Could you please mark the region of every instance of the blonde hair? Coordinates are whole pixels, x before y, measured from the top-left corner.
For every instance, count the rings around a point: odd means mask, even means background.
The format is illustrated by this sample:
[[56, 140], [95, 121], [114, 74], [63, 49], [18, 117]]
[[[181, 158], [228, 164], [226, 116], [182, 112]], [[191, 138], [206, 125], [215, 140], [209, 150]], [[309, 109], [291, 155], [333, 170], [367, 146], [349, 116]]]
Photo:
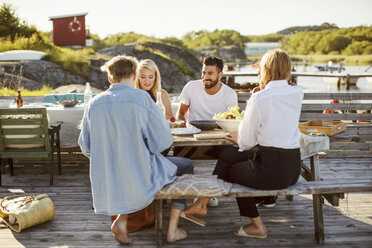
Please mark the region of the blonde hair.
[[102, 71], [106, 71], [115, 83], [120, 82], [120, 80], [130, 77], [132, 74], [136, 72], [138, 61], [135, 57], [122, 55], [119, 55], [114, 57], [110, 60], [105, 63], [101, 68]]
[[149, 59], [144, 59], [139, 62], [137, 70], [136, 87], [135, 85], [136, 88], [141, 89], [140, 82], [140, 70], [144, 68], [150, 70], [155, 73], [155, 81], [153, 86], [151, 90], [151, 92], [156, 99], [157, 97], [157, 93], [159, 90], [160, 92], [162, 88], [161, 85], [161, 79], [160, 72], [157, 66], [153, 60]]
[[291, 74], [291, 63], [289, 55], [285, 51], [281, 49], [273, 49], [266, 52], [261, 59], [260, 64], [260, 82], [259, 82], [261, 89], [265, 88], [267, 84], [271, 81], [278, 80], [284, 80], [289, 81]]

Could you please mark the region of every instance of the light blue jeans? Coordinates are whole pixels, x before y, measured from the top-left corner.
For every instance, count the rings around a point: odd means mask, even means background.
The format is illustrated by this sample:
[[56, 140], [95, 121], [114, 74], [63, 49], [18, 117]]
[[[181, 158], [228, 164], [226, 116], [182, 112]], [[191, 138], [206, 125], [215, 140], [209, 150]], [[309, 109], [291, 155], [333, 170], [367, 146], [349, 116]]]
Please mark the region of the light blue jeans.
[[[181, 157], [177, 157], [167, 156], [166, 158], [170, 161], [177, 166], [177, 171], [176, 175], [179, 176], [180, 176], [184, 174], [193, 174], [194, 172], [194, 166], [192, 160], [185, 158]], [[183, 210], [186, 208], [186, 199], [172, 199], [171, 203], [171, 207], [174, 208], [178, 209]]]

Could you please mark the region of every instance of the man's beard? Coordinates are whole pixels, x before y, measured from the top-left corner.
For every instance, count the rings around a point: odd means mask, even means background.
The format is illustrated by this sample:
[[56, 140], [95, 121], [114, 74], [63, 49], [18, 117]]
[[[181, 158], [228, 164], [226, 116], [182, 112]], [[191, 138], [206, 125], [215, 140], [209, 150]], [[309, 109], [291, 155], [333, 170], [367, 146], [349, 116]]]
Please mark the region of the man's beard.
[[209, 81], [207, 82], [213, 82], [209, 84], [208, 85], [204, 83], [204, 88], [206, 89], [210, 89], [217, 85], [217, 83], [220, 81], [217, 79], [213, 81], [211, 80], [205, 80], [205, 82]]

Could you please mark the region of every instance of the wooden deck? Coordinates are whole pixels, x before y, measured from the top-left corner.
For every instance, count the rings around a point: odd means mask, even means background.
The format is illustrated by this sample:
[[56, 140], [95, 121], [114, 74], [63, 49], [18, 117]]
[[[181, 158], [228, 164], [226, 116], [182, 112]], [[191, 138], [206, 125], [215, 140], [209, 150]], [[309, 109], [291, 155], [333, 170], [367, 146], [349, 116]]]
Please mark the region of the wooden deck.
[[[258, 209], [268, 229], [268, 238], [262, 240], [250, 238], [237, 237], [232, 234], [233, 227], [245, 223], [249, 220], [240, 217], [235, 199], [221, 199], [218, 207], [209, 209], [208, 216], [203, 218], [207, 223], [207, 227], [201, 227], [184, 220], [180, 220], [180, 226], [188, 232], [188, 239], [171, 244], [165, 243], [165, 247], [314, 247], [372, 247], [372, 192], [361, 194], [347, 194], [340, 202], [340, 207], [333, 207], [326, 203], [324, 207], [325, 239], [325, 245], [318, 245], [314, 238], [312, 204], [311, 196], [307, 195], [295, 196], [293, 202], [288, 201], [283, 197], [279, 197], [277, 207], [270, 209]], [[91, 201], [88, 165], [83, 163], [63, 164], [62, 176], [55, 176], [55, 185], [50, 188], [48, 169], [43, 166], [27, 166], [15, 165], [15, 176], [11, 178], [7, 172], [3, 174], [3, 185], [0, 189], [0, 197], [17, 193], [47, 193], [52, 199], [56, 208], [56, 216], [52, 221], [25, 230], [20, 233], [11, 232], [8, 228], [0, 229], [0, 247], [119, 247], [118, 243], [114, 240], [110, 231], [110, 217], [94, 214], [91, 205]], [[347, 159], [321, 159], [321, 177], [329, 180], [351, 180], [372, 181], [372, 163], [371, 158], [351, 158]], [[155, 231], [152, 227], [129, 235], [136, 242], [130, 247], [155, 247]], [[210, 173], [216, 161], [204, 160], [196, 160], [195, 165], [195, 173], [199, 174]], [[164, 212], [167, 221], [169, 212], [167, 208]]]

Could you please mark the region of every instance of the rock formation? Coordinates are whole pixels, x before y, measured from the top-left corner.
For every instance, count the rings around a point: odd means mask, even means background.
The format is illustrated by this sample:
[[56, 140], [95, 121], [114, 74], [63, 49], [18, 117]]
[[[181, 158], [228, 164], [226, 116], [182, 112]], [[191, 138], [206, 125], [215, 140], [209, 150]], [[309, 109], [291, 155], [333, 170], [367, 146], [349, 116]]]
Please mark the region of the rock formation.
[[112, 57], [117, 55], [124, 54], [134, 56], [140, 60], [146, 58], [154, 60], [158, 66], [162, 77], [162, 87], [169, 91], [170, 93], [174, 92], [179, 93], [188, 81], [200, 78], [202, 65], [193, 55], [177, 47], [160, 43], [153, 42], [149, 42], [144, 44], [130, 44], [123, 46], [117, 46], [109, 47], [99, 50], [90, 60], [91, 64], [88, 79], [82, 77], [65, 70], [58, 65], [51, 62], [42, 60], [24, 61], [0, 62], [0, 66], [4, 69], [5, 75], [3, 82], [0, 82], [5, 87], [17, 88], [21, 87], [32, 90], [36, 90], [41, 89], [43, 85], [48, 85], [54, 89], [61, 86], [72, 84], [79, 84], [84, 85], [87, 81], [91, 82], [91, 86], [103, 90], [108, 88], [109, 84], [106, 73], [101, 71], [100, 68], [104, 63]]
[[[43, 85], [48, 85], [54, 89], [66, 85], [75, 84], [84, 86], [87, 81], [90, 82], [91, 86], [101, 90], [106, 90], [109, 86], [106, 72], [102, 72], [100, 68], [105, 62], [114, 56], [124, 54], [136, 57], [138, 60], [145, 59], [152, 59], [158, 65], [162, 79], [162, 87], [166, 89], [169, 93], [180, 93], [185, 84], [191, 80], [199, 79], [201, 76], [202, 63], [193, 55], [189, 52], [175, 46], [154, 42], [149, 42], [142, 44], [137, 43], [118, 46], [107, 47], [98, 51], [94, 55], [90, 57], [90, 66], [88, 79], [65, 70], [58, 65], [49, 61], [37, 60], [0, 62], [0, 65], [5, 73], [4, 79], [0, 83], [4, 87], [8, 87], [16, 89], [21, 87], [32, 90], [36, 90], [41, 89]], [[215, 47], [206, 47], [200, 50], [200, 57], [212, 55], [219, 56], [226, 62], [230, 61], [245, 60], [246, 58], [244, 51], [235, 46], [221, 48]]]

